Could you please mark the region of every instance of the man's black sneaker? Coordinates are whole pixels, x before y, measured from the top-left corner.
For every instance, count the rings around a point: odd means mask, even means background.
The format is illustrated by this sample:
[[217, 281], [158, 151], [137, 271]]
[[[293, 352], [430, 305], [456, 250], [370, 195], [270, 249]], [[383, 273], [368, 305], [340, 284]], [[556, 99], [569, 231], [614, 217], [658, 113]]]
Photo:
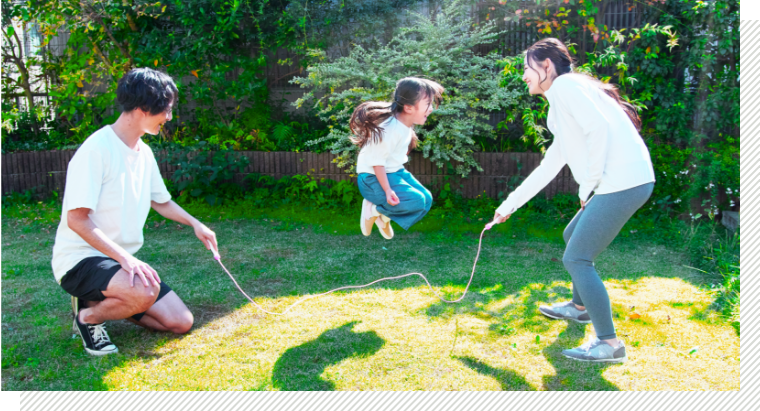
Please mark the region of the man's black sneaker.
[[105, 329], [105, 324], [88, 324], [80, 322], [78, 313], [74, 319], [74, 329], [79, 332], [83, 342], [85, 350], [90, 354], [100, 356], [119, 352], [118, 348], [112, 343]]

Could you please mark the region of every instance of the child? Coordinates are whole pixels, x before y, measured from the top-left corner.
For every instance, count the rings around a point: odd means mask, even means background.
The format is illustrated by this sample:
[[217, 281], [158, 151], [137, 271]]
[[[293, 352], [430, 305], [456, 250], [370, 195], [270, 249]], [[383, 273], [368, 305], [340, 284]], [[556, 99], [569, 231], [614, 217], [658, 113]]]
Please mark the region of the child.
[[[547, 119], [548, 126], [555, 138], [541, 163], [495, 212], [494, 223], [503, 222], [551, 181], [567, 163], [579, 185], [580, 209], [563, 233], [567, 247], [562, 260], [572, 277], [573, 300], [540, 307], [539, 311], [546, 317], [593, 324], [597, 337], [574, 349], [562, 351], [564, 356], [577, 360], [595, 362], [624, 362], [627, 358], [624, 343], [616, 337], [608, 293], [592, 262], [613, 240], [626, 222], [650, 197], [656, 179], [648, 150], [638, 132], [641, 122], [634, 107], [621, 99], [616, 88], [589, 76], [572, 72], [572, 59], [565, 45], [557, 39], [549, 38], [537, 42], [527, 50], [523, 78], [532, 94], [541, 94], [548, 100], [550, 107]], [[592, 191], [596, 194], [589, 200]]]
[[350, 121], [350, 128], [354, 134], [351, 140], [361, 148], [357, 162], [358, 184], [363, 200], [360, 224], [363, 235], [370, 236], [373, 224], [377, 225], [382, 236], [390, 240], [394, 234], [390, 223], [391, 219], [407, 230], [428, 212], [432, 204], [432, 194], [413, 177], [403, 166], [408, 160], [407, 154], [416, 146], [418, 140], [413, 130], [414, 125], [423, 125], [432, 110], [434, 105], [439, 106], [444, 88], [439, 84], [426, 79], [408, 77], [397, 81], [393, 102], [365, 102], [356, 108]]

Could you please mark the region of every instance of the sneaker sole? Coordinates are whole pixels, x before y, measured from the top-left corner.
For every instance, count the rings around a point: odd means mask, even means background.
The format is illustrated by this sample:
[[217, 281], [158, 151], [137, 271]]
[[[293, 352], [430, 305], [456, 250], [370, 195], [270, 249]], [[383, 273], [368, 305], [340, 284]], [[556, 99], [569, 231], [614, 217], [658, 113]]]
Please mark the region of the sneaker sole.
[[380, 228], [379, 224], [376, 219], [375, 224], [378, 225], [378, 230], [383, 237], [384, 238], [388, 240], [392, 239], [394, 237], [394, 233], [391, 226], [390, 225], [390, 221], [389, 221], [384, 224], [387, 224], [391, 231], [390, 235], [386, 234], [384, 230], [381, 228]]
[[72, 325], [74, 330], [79, 334], [81, 339], [83, 343], [83, 347], [88, 354], [96, 356], [102, 356], [115, 353], [118, 353], [118, 347], [114, 346], [114, 350], [108, 351], [102, 351], [92, 350], [86, 347], [86, 343], [77, 326], [76, 321], [76, 317]]
[[566, 357], [580, 362], [609, 363], [623, 363], [627, 361], [627, 356], [619, 358], [609, 359], [583, 359], [570, 356], [564, 354], [562, 355]]
[[366, 228], [365, 222], [365, 219], [361, 218], [360, 225], [361, 231], [364, 236], [370, 236], [371, 234], [372, 228], [375, 224], [375, 219], [376, 221], [377, 217], [372, 217], [366, 220], [370, 222], [369, 228], [370, 229]]
[[553, 315], [543, 311], [539, 309], [539, 312], [545, 316], [552, 319], [565, 320], [576, 321], [574, 322], [585, 324], [591, 323], [591, 320], [581, 320], [570, 317], [558, 316]]
[[[379, 217], [371, 216], [371, 210], [365, 210], [365, 205], [368, 200], [364, 199], [362, 205], [362, 211], [360, 217], [360, 227], [361, 231], [364, 236], [371, 236], [372, 227], [375, 225], [375, 220]], [[369, 212], [370, 217], [366, 219], [363, 217]], [[367, 224], [365, 224], [365, 221], [369, 221], [369, 228], [367, 228]]]

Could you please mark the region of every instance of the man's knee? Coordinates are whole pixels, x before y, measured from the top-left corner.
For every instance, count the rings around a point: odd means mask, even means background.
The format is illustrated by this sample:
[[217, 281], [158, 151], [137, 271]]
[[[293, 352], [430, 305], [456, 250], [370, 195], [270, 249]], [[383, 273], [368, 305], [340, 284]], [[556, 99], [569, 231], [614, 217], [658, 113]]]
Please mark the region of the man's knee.
[[136, 307], [139, 311], [137, 312], [144, 312], [151, 308], [156, 301], [157, 298], [160, 291], [160, 286], [152, 284], [152, 283], [147, 287], [140, 283], [141, 284], [135, 284], [135, 288], [138, 288], [135, 299], [135, 303]]
[[168, 321], [167, 328], [172, 332], [176, 334], [184, 334], [190, 331], [194, 322], [194, 318], [192, 314], [189, 310], [185, 310], [185, 311], [175, 316]]

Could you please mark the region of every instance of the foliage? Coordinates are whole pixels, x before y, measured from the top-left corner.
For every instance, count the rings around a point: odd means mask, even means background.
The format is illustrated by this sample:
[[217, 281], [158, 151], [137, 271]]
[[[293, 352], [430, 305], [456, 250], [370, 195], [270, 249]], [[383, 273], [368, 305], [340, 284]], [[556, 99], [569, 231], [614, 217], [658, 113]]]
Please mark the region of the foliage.
[[716, 223], [710, 222], [691, 222], [687, 228], [683, 229], [683, 239], [692, 264], [692, 268], [710, 276], [708, 285], [715, 298], [712, 307], [722, 315], [726, 320], [730, 321], [739, 334], [740, 330], [739, 316], [740, 310], [740, 231], [730, 232]]
[[[643, 20], [639, 28], [614, 30], [601, 23], [610, 1], [587, 0], [580, 2], [568, 2], [563, 5], [547, 3], [516, 11], [512, 18], [536, 29], [538, 37], [555, 36], [564, 39], [581, 63], [578, 68], [618, 86], [626, 99], [639, 108], [643, 124], [642, 135], [650, 149], [657, 174], [653, 208], [658, 216], [673, 216], [691, 210], [692, 216], [705, 215], [712, 218], [721, 209], [735, 206], [739, 196], [739, 83], [739, 20], [738, 0], [723, 0], [712, 2], [671, 0], [632, 2], [629, 10], [637, 11]], [[528, 96], [524, 93], [508, 113], [508, 118], [503, 127], [521, 126], [528, 140], [539, 144], [544, 141], [546, 106], [536, 99], [525, 100]], [[522, 57], [505, 59], [502, 86], [518, 88]]]
[[[131, 67], [150, 67], [165, 71], [175, 78], [180, 90], [179, 109], [175, 111], [176, 122], [161, 132], [165, 140], [173, 139], [185, 145], [203, 141], [224, 147], [273, 150], [283, 145], [268, 138], [274, 124], [268, 105], [268, 87], [263, 71], [265, 66], [292, 64], [291, 58], [277, 61], [270, 58], [279, 47], [286, 47], [299, 56], [299, 72], [309, 61], [306, 50], [314, 47], [327, 48], [343, 40], [336, 33], [361, 39], [381, 30], [386, 18], [395, 18], [401, 0], [359, 0], [346, 3], [323, 0], [312, 2], [268, 0], [200, 0], [189, 3], [178, 0], [151, 1], [91, 0], [33, 0], [16, 4], [3, 0], [3, 35], [16, 40], [10, 20], [40, 32], [42, 54], [16, 59], [28, 66], [41, 67], [41, 71], [19, 69], [9, 70], [16, 60], [5, 57], [3, 73], [18, 72], [20, 76], [4, 78], [4, 93], [14, 93], [28, 85], [24, 93], [40, 91], [30, 89], [42, 80], [54, 102], [55, 117], [59, 123], [57, 130], [67, 135], [68, 140], [78, 144], [104, 124], [112, 123], [120, 113], [115, 103], [116, 81]], [[58, 33], [67, 33], [69, 37], [62, 55], [45, 48]], [[310, 129], [311, 139], [321, 137], [320, 132]], [[284, 147], [294, 146], [290, 140]]]
[[[39, 96], [47, 80], [46, 73], [40, 71], [41, 57], [35, 49], [33, 41], [26, 48], [27, 43], [24, 39], [24, 34], [30, 31], [36, 31], [34, 15], [23, 3], [4, 0], [1, 2], [2, 14], [2, 93], [5, 98], [19, 96], [25, 97], [27, 110], [33, 113], [37, 113], [34, 96]], [[32, 121], [31, 126], [35, 133], [40, 131], [35, 117], [31, 117]]]
[[270, 204], [274, 202], [283, 204], [298, 203], [305, 203], [317, 208], [332, 208], [355, 207], [360, 205], [362, 198], [357, 186], [350, 180], [335, 181], [323, 178], [317, 179], [310, 174], [304, 175], [285, 176], [279, 179], [275, 179], [269, 175], [251, 174], [245, 178], [252, 188], [251, 193], [244, 197], [249, 200], [254, 200], [256, 205]]
[[229, 198], [240, 192], [240, 187], [234, 183], [234, 178], [236, 173], [242, 172], [249, 163], [248, 158], [229, 149], [216, 150], [211, 152], [207, 143], [203, 141], [194, 147], [171, 146], [168, 151], [167, 162], [178, 167], [171, 179], [173, 191], [178, 194], [180, 203], [193, 198], [201, 198], [211, 205], [223, 204], [225, 197]]
[[[517, 92], [498, 87], [497, 59], [494, 55], [478, 56], [473, 51], [474, 46], [494, 41], [497, 34], [492, 24], [472, 28], [459, 2], [452, 2], [433, 19], [412, 12], [413, 21], [387, 44], [370, 50], [357, 45], [351, 51], [350, 55], [331, 62], [320, 62], [309, 68], [307, 77], [297, 77], [292, 81], [309, 91], [295, 103], [299, 107], [314, 99], [320, 118], [331, 123], [329, 135], [313, 142], [333, 141], [333, 153], [339, 154], [338, 165], [353, 170], [357, 149], [349, 140], [348, 121], [353, 110], [360, 103], [373, 100], [390, 101], [397, 80], [407, 76], [423, 76], [437, 81], [446, 88], [442, 105], [431, 114], [426, 125], [418, 128], [417, 133], [421, 138], [420, 149], [439, 166], [451, 161], [456, 162], [456, 172], [466, 176], [472, 168], [480, 169], [471, 155], [477, 148], [473, 137], [480, 135], [493, 135], [493, 128], [486, 122], [487, 112], [502, 109], [512, 102]], [[314, 51], [315, 55], [325, 57], [320, 51]]]

